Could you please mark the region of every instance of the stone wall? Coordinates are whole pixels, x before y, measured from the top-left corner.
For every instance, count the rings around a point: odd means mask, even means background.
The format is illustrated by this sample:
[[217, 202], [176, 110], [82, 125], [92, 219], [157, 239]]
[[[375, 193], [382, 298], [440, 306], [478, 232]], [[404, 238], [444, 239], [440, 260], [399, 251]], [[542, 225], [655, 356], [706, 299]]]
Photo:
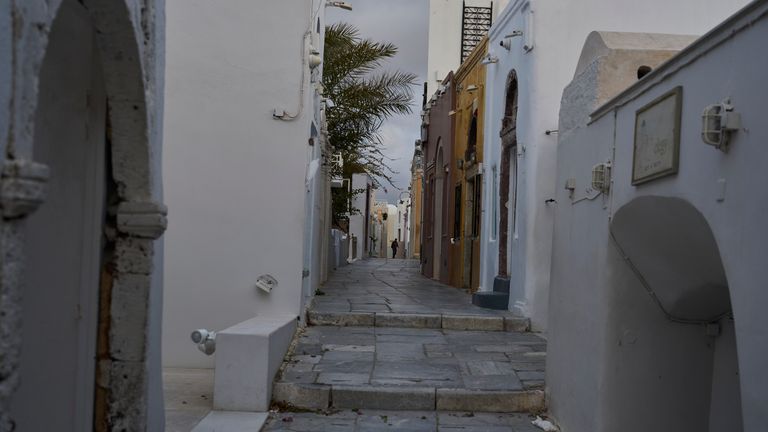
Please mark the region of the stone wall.
[[[104, 256], [100, 288], [98, 379], [96, 383], [96, 430], [161, 430], [163, 422], [159, 361], [161, 289], [156, 276], [162, 269], [161, 244], [155, 240], [164, 232], [166, 211], [162, 203], [160, 165], [163, 95], [164, 39], [164, 2], [160, 0], [85, 0], [78, 3], [71, 0], [31, 0], [22, 2], [2, 0], [0, 4], [0, 139], [0, 149], [5, 158], [0, 182], [2, 217], [0, 224], [0, 304], [0, 430], [7, 431], [15, 428], [10, 412], [15, 390], [19, 386], [20, 351], [24, 338], [22, 301], [24, 293], [26, 243], [24, 235], [24, 221], [39, 205], [45, 205], [47, 181], [64, 181], [35, 161], [34, 136], [41, 70], [59, 11], [66, 6], [83, 8], [95, 30], [108, 108], [107, 140], [109, 144], [107, 182], [113, 189], [107, 212], [105, 249], [113, 252]], [[62, 79], [61, 86], [69, 85]]]

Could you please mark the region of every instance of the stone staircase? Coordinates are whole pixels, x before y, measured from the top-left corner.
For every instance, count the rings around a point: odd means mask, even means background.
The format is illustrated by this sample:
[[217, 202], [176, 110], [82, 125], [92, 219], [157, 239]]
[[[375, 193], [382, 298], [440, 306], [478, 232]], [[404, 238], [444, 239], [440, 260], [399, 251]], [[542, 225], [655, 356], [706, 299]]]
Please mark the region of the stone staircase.
[[274, 383], [272, 401], [280, 408], [323, 411], [343, 409], [437, 412], [470, 411], [476, 412], [525, 413], [541, 412], [544, 408], [544, 372], [547, 342], [539, 336], [529, 332], [530, 322], [505, 310], [489, 310], [472, 304], [472, 296], [466, 292], [426, 278], [419, 274], [419, 263], [411, 260], [367, 259], [341, 268], [332, 274], [330, 280], [319, 290], [307, 315], [309, 326], [298, 331]]
[[315, 315], [310, 323], [331, 325], [313, 325], [299, 332], [274, 385], [273, 401], [284, 408], [307, 410], [352, 409], [381, 410], [464, 411], [519, 413], [535, 413], [545, 409], [543, 387], [546, 342], [534, 333], [504, 331], [504, 317], [419, 317], [413, 316], [382, 319], [373, 318], [327, 321]]

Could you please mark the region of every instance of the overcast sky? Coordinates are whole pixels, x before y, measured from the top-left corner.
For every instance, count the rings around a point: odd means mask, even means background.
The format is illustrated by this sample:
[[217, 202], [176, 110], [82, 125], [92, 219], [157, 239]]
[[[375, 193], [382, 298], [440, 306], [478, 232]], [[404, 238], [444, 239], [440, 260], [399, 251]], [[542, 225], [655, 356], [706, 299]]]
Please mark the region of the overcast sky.
[[[393, 176], [395, 186], [406, 191], [410, 181], [410, 166], [415, 141], [420, 136], [420, 107], [427, 66], [428, 12], [428, 0], [347, 0], [353, 7], [353, 12], [331, 7], [326, 9], [326, 19], [329, 24], [342, 21], [352, 24], [359, 29], [361, 37], [381, 42], [391, 42], [399, 48], [398, 54], [386, 64], [386, 68], [414, 73], [422, 85], [414, 88], [413, 112], [411, 115], [394, 117], [386, 121], [381, 130], [385, 146], [385, 153], [396, 160], [390, 162], [390, 166], [398, 173]], [[377, 199], [385, 199], [395, 204], [401, 192], [385, 183], [388, 193], [381, 190], [377, 191]]]

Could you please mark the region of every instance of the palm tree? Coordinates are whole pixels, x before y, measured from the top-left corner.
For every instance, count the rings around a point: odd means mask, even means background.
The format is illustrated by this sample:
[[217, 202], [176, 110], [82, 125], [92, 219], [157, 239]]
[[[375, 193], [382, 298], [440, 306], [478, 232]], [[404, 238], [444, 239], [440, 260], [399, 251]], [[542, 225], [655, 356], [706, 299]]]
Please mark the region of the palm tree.
[[[390, 159], [383, 153], [383, 144], [379, 131], [384, 121], [392, 116], [412, 113], [413, 88], [417, 78], [414, 74], [397, 71], [382, 71], [383, 62], [397, 54], [397, 47], [390, 43], [382, 43], [360, 38], [358, 29], [348, 23], [338, 23], [326, 28], [323, 74], [324, 95], [333, 102], [333, 107], [326, 110], [329, 140], [334, 152], [341, 154], [344, 161], [343, 169], [332, 165], [332, 174], [350, 178], [353, 173], [367, 172], [378, 184], [381, 178], [392, 185], [391, 174], [395, 174], [387, 163]], [[348, 206], [349, 194], [336, 189], [334, 193], [334, 216], [340, 216]]]

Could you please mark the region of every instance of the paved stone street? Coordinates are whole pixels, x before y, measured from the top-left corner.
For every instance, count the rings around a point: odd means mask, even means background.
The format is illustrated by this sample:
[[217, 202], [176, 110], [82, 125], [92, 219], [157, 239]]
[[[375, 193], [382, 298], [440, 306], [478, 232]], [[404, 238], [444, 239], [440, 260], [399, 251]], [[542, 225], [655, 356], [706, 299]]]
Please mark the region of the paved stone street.
[[541, 432], [531, 424], [532, 416], [521, 414], [515, 414], [419, 411], [393, 411], [345, 410], [328, 415], [308, 413], [281, 413], [273, 415], [262, 430], [270, 432], [286, 431], [303, 432], [343, 432], [402, 431], [415, 432], [420, 431], [463, 432]]
[[309, 315], [310, 322], [315, 325], [337, 325], [439, 328], [481, 330], [526, 330], [529, 322], [506, 311], [486, 309], [471, 304], [471, 295], [465, 290], [454, 288], [426, 278], [419, 273], [419, 264], [417, 260], [383, 259], [368, 259], [341, 268], [335, 271], [324, 285], [316, 297]]
[[[380, 430], [395, 427], [389, 425], [395, 418], [400, 430], [463, 430], [450, 420], [456, 417], [444, 412], [529, 413], [544, 410], [544, 368], [546, 356], [546, 341], [534, 333], [512, 331], [520, 326], [520, 319], [502, 311], [486, 310], [472, 305], [466, 292], [427, 279], [420, 275], [416, 261], [375, 259], [352, 264], [336, 272], [322, 289], [325, 294], [316, 298], [309, 315], [318, 314], [310, 322], [336, 325], [312, 325], [301, 332], [274, 386], [273, 398], [279, 406], [310, 410], [403, 410], [394, 414], [384, 414], [387, 420], [376, 425], [376, 415], [364, 417], [347, 413], [327, 417], [317, 414], [322, 421], [336, 422], [339, 430]], [[511, 428], [514, 422], [526, 417], [489, 414], [476, 418], [499, 419], [494, 428], [473, 430], [529, 430]], [[303, 416], [292, 416], [290, 421], [272, 422], [269, 430], [302, 430]], [[425, 417], [405, 411], [430, 411]]]

